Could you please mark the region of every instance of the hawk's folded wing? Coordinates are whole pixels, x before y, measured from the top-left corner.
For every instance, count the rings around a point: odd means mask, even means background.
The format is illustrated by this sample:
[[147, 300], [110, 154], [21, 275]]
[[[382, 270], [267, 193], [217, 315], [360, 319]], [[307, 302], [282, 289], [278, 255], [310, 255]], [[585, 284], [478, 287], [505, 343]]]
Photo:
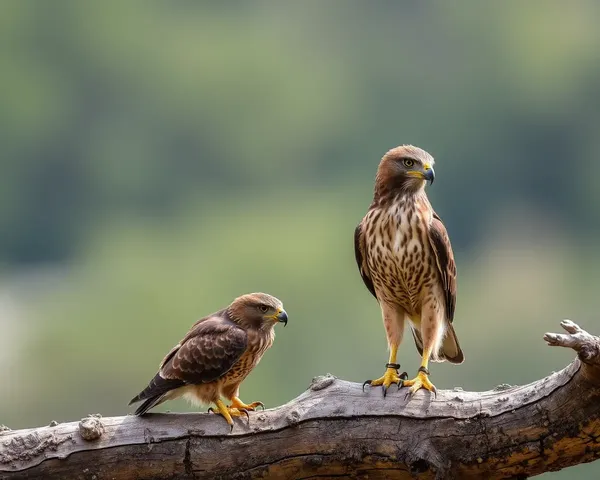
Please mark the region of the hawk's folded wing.
[[374, 297], [377, 298], [373, 282], [371, 278], [367, 262], [366, 253], [365, 239], [363, 222], [359, 223], [355, 230], [354, 238], [355, 256], [358, 268], [361, 276], [365, 285]]
[[429, 230], [429, 241], [435, 256], [438, 269], [440, 273], [445, 299], [446, 318], [451, 324], [453, 320], [456, 302], [456, 266], [453, 253], [447, 231], [440, 217], [433, 211], [433, 220]]
[[226, 374], [243, 354], [246, 350], [248, 343], [247, 335], [244, 330], [228, 319], [214, 316], [196, 323], [180, 344], [174, 347], [165, 358], [161, 364], [160, 370], [141, 393], [131, 400], [130, 404], [138, 401], [161, 396], [171, 390], [187, 385], [199, 384], [211, 382]]

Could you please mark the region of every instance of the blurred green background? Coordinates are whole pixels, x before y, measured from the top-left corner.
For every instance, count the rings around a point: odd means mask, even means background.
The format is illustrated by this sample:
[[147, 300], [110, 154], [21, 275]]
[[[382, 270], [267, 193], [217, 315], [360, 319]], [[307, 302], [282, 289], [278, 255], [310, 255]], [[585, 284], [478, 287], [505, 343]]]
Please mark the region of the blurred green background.
[[[600, 230], [600, 92], [600, 3], [588, 1], [428, 2], [118, 2], [38, 1], [6, 0], [0, 4], [0, 386], [0, 423], [19, 428], [78, 419], [87, 414], [126, 415], [128, 400], [146, 385], [164, 355], [196, 319], [218, 309], [243, 292], [266, 291], [283, 299], [291, 321], [242, 388], [242, 399], [277, 406], [303, 392], [314, 375], [328, 373], [357, 382], [380, 375], [388, 354], [378, 306], [363, 285], [354, 264], [353, 231], [369, 205], [377, 163], [386, 150], [404, 142], [418, 145], [436, 156], [437, 183], [428, 191], [452, 238], [459, 270], [459, 292], [455, 325], [467, 358], [463, 366], [433, 365], [432, 378], [439, 388], [490, 389], [500, 383], [525, 384], [566, 366], [574, 353], [546, 347], [541, 335], [558, 330], [561, 319], [568, 317], [599, 334]], [[600, 462], [544, 477], [589, 479], [600, 474]], [[411, 373], [420, 359], [408, 337], [398, 358]], [[163, 409], [187, 410], [187, 404], [174, 401]]]

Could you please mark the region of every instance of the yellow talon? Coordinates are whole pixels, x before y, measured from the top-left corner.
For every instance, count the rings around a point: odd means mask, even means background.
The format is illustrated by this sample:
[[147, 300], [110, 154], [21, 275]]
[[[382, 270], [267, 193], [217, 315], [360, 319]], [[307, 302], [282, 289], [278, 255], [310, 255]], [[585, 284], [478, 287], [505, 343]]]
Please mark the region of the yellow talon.
[[263, 403], [259, 401], [253, 402], [250, 404], [245, 404], [245, 403], [241, 401], [239, 397], [233, 397], [231, 405], [227, 408], [233, 408], [241, 410], [253, 411], [259, 406], [263, 408], [264, 411], [264, 405]]
[[230, 429], [233, 430], [233, 421], [232, 417], [244, 416], [248, 417], [247, 409], [243, 409], [229, 406], [228, 407], [224, 404], [222, 400], [217, 400], [215, 403], [217, 410], [211, 408], [207, 411], [214, 413], [218, 415], [222, 415], [230, 426]]
[[427, 374], [425, 372], [419, 371], [418, 376], [411, 380], [407, 380], [403, 381], [403, 387], [410, 387], [409, 392], [407, 392], [407, 395], [412, 395], [420, 389], [425, 389], [435, 394], [436, 394], [437, 390], [436, 388], [430, 381]]
[[401, 386], [403, 381], [402, 377], [398, 375], [397, 369], [388, 367], [385, 372], [383, 376], [377, 379], [373, 380], [368, 380], [363, 383], [363, 390], [366, 385], [375, 386], [383, 386], [383, 394], [385, 398], [388, 389], [392, 384], [396, 384], [399, 388]]
[[370, 386], [377, 386], [382, 385], [388, 389], [392, 384], [399, 384], [401, 380], [396, 370], [392, 368], [388, 368], [383, 376], [377, 379], [369, 381]]

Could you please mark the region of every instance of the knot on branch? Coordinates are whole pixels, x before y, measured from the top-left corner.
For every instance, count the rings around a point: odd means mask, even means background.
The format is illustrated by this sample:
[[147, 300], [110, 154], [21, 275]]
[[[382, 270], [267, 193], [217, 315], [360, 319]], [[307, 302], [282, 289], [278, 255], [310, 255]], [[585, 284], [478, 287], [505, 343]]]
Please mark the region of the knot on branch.
[[98, 414], [94, 415], [91, 415], [85, 418], [80, 421], [78, 426], [80, 435], [84, 440], [89, 441], [96, 440], [101, 437], [105, 430], [105, 428], [100, 418], [102, 417]]
[[337, 378], [329, 373], [327, 375], [314, 377], [309, 388], [313, 391], [318, 391], [324, 389], [328, 387], [334, 383]]

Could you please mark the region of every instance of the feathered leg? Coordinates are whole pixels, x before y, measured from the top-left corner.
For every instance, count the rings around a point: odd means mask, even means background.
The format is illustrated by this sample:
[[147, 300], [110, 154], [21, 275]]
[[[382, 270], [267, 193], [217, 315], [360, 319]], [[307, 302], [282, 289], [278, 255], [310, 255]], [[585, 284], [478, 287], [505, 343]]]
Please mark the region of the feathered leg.
[[407, 395], [411, 395], [422, 388], [430, 391], [436, 394], [436, 388], [429, 380], [429, 372], [428, 367], [429, 361], [432, 357], [436, 358], [441, 345], [444, 334], [444, 312], [433, 300], [423, 305], [421, 316], [421, 320], [419, 325], [415, 325], [420, 331], [423, 342], [422, 362], [417, 375], [414, 379], [404, 381], [403, 386], [411, 387]]
[[383, 376], [374, 380], [368, 380], [363, 383], [363, 390], [366, 385], [375, 386], [381, 385], [384, 397], [385, 397], [388, 389], [393, 383], [401, 387], [404, 378], [407, 378], [406, 374], [399, 375], [400, 364], [396, 363], [397, 352], [403, 337], [405, 317], [406, 315], [405, 311], [396, 307], [390, 307], [386, 304], [382, 302], [381, 306], [383, 319], [390, 352], [388, 362], [386, 365], [386, 370]]

